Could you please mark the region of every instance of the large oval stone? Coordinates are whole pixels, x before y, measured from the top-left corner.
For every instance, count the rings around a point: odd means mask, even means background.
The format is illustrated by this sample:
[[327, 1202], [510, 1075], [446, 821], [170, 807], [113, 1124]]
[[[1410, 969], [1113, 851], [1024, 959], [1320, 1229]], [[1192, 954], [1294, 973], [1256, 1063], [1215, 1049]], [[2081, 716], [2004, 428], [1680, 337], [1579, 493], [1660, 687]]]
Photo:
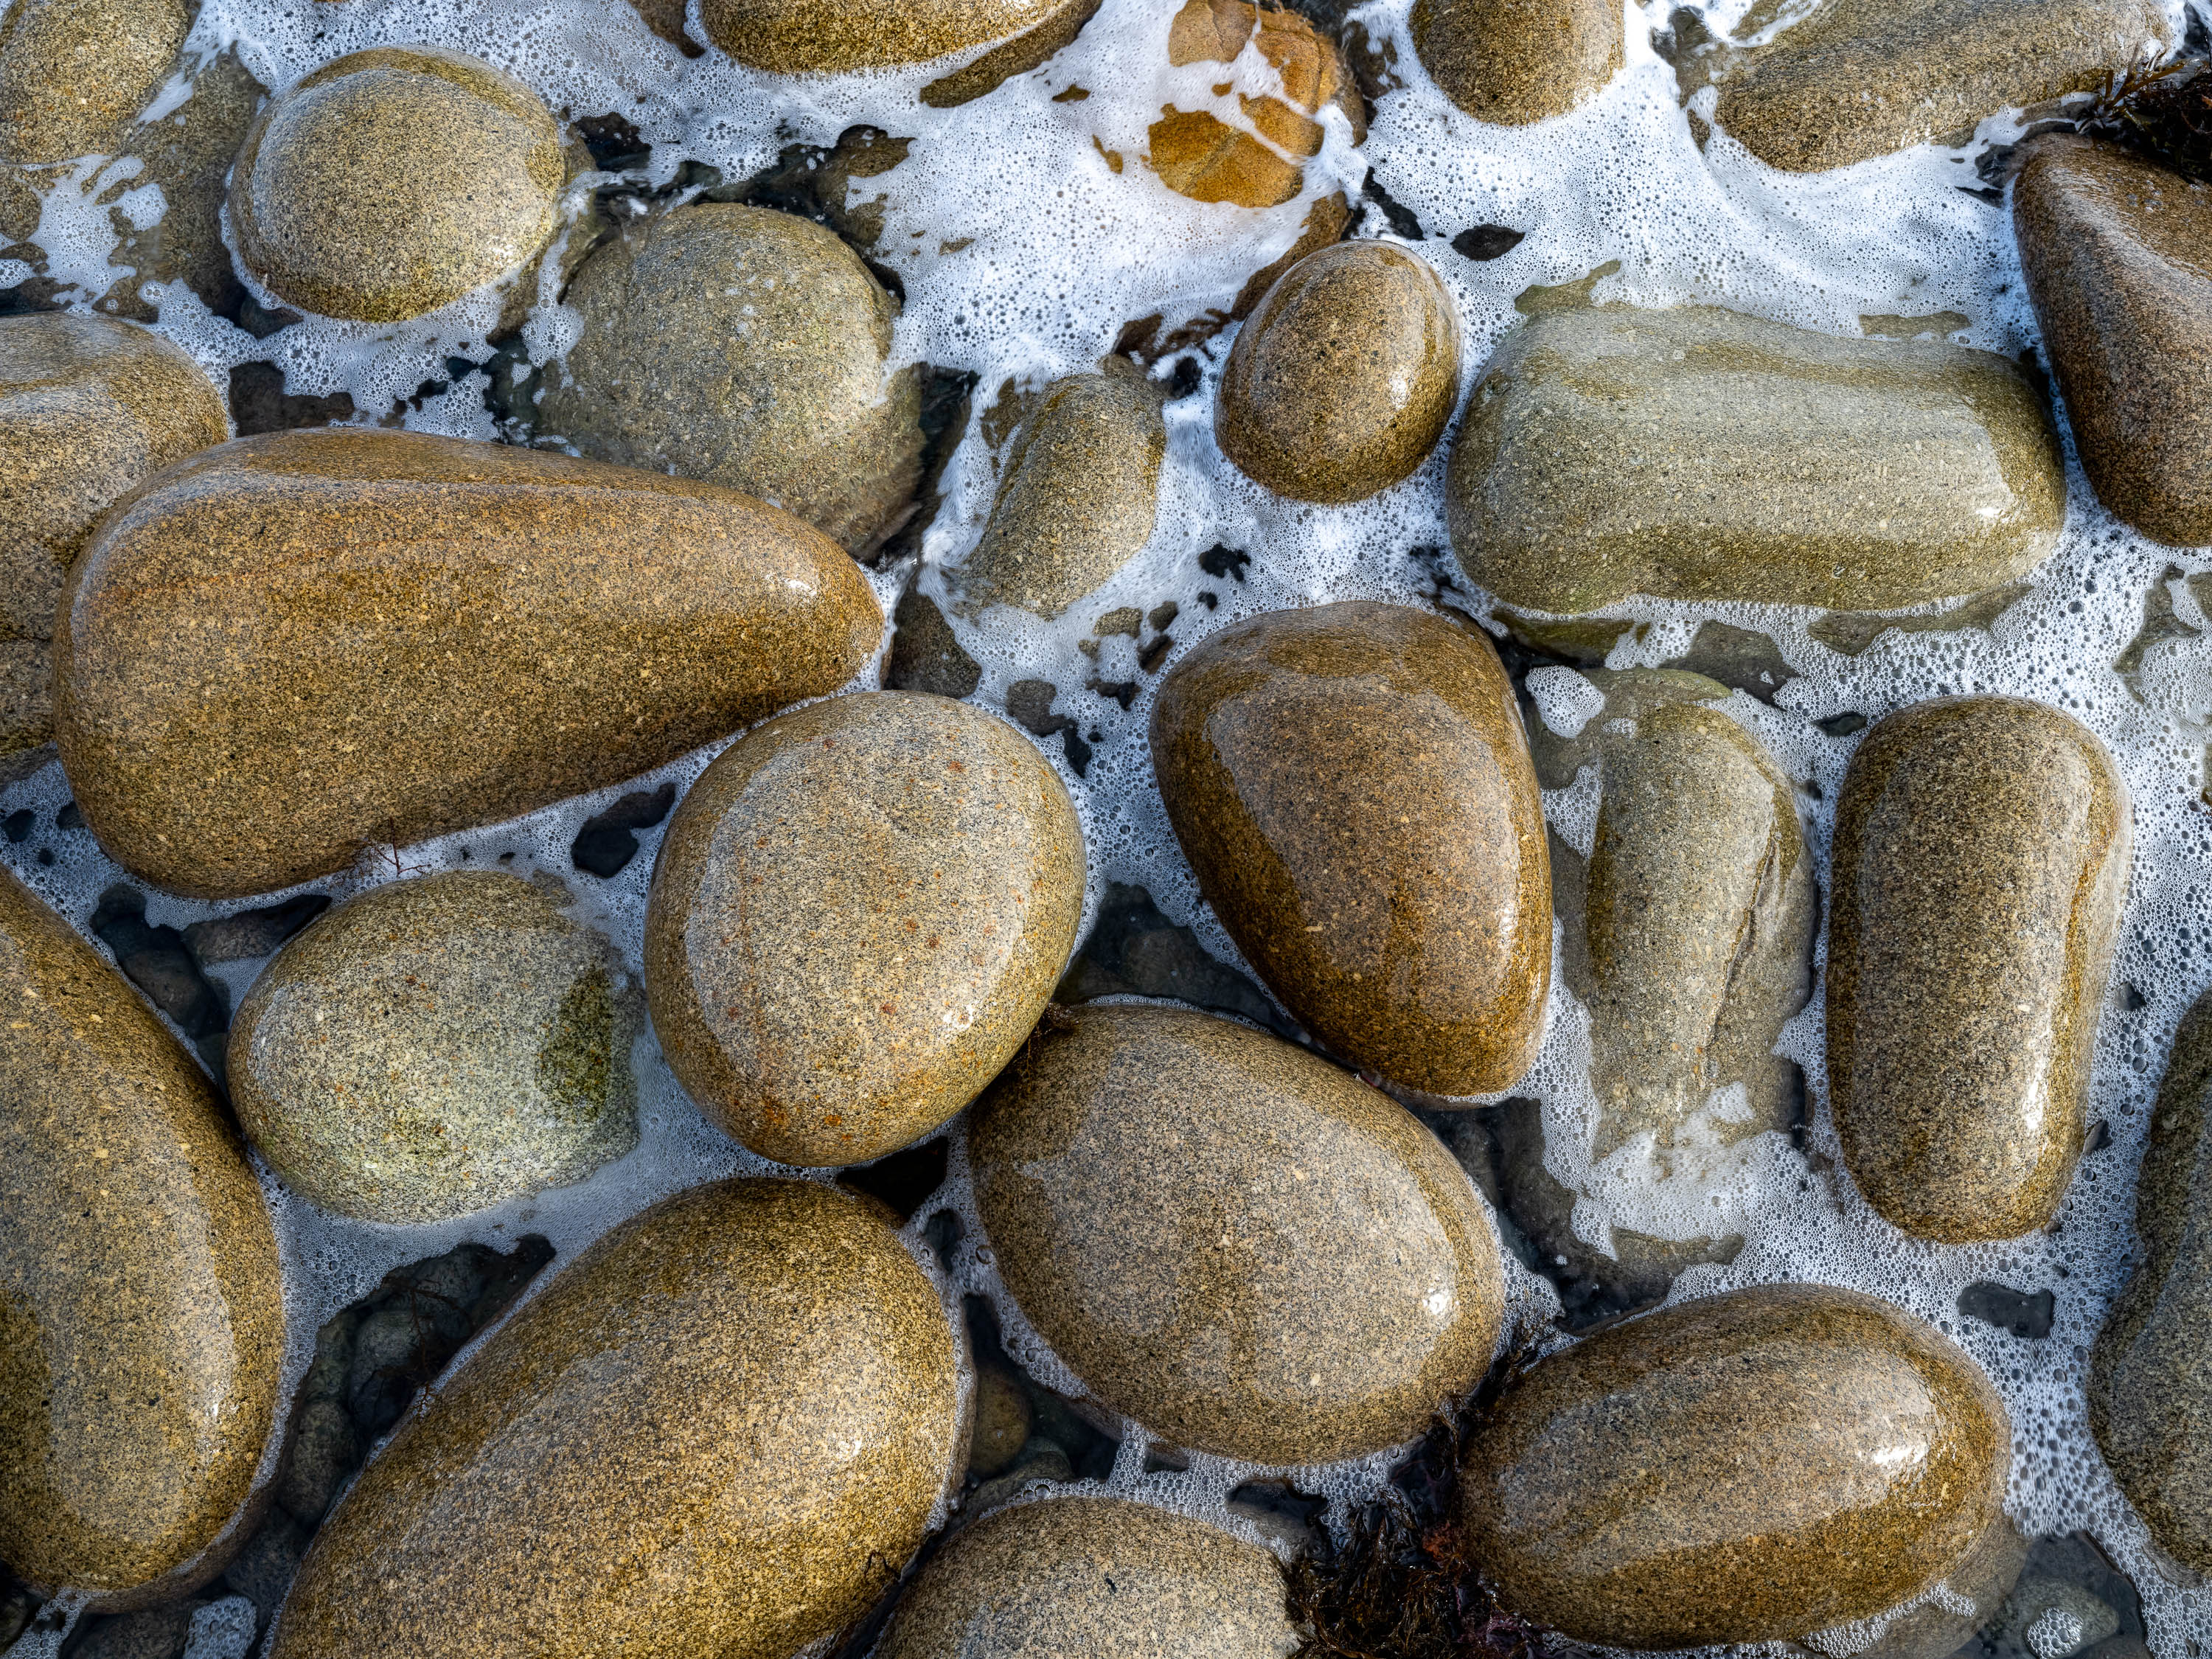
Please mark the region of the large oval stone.
[[185, 0], [10, 0], [0, 8], [0, 161], [40, 165], [112, 150], [113, 141], [167, 77], [188, 31], [193, 13]]
[[1662, 1649], [1794, 1638], [1887, 1610], [1953, 1572], [2001, 1514], [2011, 1450], [2003, 1401], [1970, 1358], [1935, 1330], [1887, 1304], [1856, 1292], [1808, 1285], [1766, 1285], [1679, 1305], [1601, 1332], [1540, 1361], [1510, 1385], [1465, 1457], [1461, 1492], [1468, 1547], [1511, 1611], [1579, 1640], [1621, 1647]]
[[2212, 330], [2212, 188], [2111, 146], [2054, 133], [2034, 143], [2013, 187], [2014, 216], [2025, 279], [2086, 471], [2101, 501], [2126, 522], [2168, 544], [2194, 546], [2212, 540], [2212, 372], [2200, 345]]
[[1826, 1015], [1832, 1109], [1847, 1165], [1869, 1202], [1895, 1226], [1947, 1243], [2014, 1237], [2046, 1224], [2056, 1212], [2081, 1151], [2093, 1047], [2130, 867], [2131, 807], [2126, 787], [2100, 739], [2063, 712], [2025, 699], [1983, 696], [1934, 699], [1878, 721], [1852, 757], [1837, 805]]
[[2112, 1308], [2094, 1350], [2087, 1393], [2090, 1421], [2104, 1459], [2159, 1546], [2198, 1572], [2212, 1572], [2212, 1443], [2203, 1427], [2212, 1412], [2212, 1113], [2208, 1113], [2208, 1085], [2212, 1085], [2212, 993], [2192, 1006], [2179, 1030], [2152, 1120], [2137, 1189], [2136, 1224], [2144, 1256]]
[[802, 697], [826, 694], [854, 675], [878, 644], [883, 618], [869, 589], [841, 549], [794, 519], [727, 489], [504, 446], [394, 432], [326, 430], [239, 440], [161, 475], [105, 520], [72, 574], [56, 644], [57, 735], [78, 805], [111, 856], [148, 879], [181, 893], [223, 897], [265, 891], [346, 866], [365, 848], [495, 821], [638, 774]]
[[1098, 1399], [1172, 1444], [1275, 1465], [1313, 1463], [1385, 1449], [1418, 1434], [1443, 1400], [1469, 1389], [1488, 1367], [1502, 1318], [1503, 1279], [1484, 1203], [1449, 1153], [1408, 1111], [1310, 1054], [1243, 1025], [1168, 1006], [1093, 1005], [1048, 1020], [979, 1104], [969, 1133], [977, 1204], [1005, 1284], [1024, 1316]]
[[839, 697], [787, 714], [750, 732], [709, 766], [676, 811], [659, 854], [646, 923], [645, 972], [655, 1029], [675, 1074], [708, 1115], [750, 1148], [787, 1164], [832, 1166], [871, 1160], [923, 1136], [964, 1107], [998, 1073], [1036, 1023], [1073, 949], [1085, 899], [1083, 830], [1064, 784], [1031, 743], [1007, 723], [969, 705], [925, 694], [890, 691]]
[[833, 72], [917, 64], [1033, 31], [1045, 34], [1054, 49], [1071, 40], [1095, 5], [1095, 0], [703, 0], [701, 21], [711, 43], [748, 67], [786, 74]]
[[812, 1182], [734, 1181], [693, 1188], [625, 1222], [577, 1258], [404, 1424], [318, 1534], [280, 1620], [271, 1659], [483, 1659], [494, 1654], [571, 1659], [620, 1652], [643, 1659], [788, 1659], [865, 1611], [913, 1555], [965, 1449], [957, 1346], [933, 1285], [872, 1204]]
[[1462, 109], [1484, 121], [1517, 126], [1561, 114], [1592, 96], [1620, 70], [1625, 59], [1620, 9], [1604, 0], [1511, 0], [1510, 3], [1485, 3], [1485, 0], [1417, 0], [1408, 24], [1419, 59], [1441, 91]]
[[348, 900], [287, 944], [254, 982], [231, 1024], [228, 1075], [237, 1114], [257, 1148], [289, 1187], [337, 1212], [391, 1224], [449, 1219], [532, 1191], [576, 1182], [636, 1145], [635, 1089], [629, 1054], [642, 1018], [641, 997], [608, 939], [566, 912], [567, 895], [501, 871], [462, 869], [392, 882]]
[[658, 216], [595, 251], [579, 270], [564, 300], [581, 318], [581, 331], [540, 402], [541, 426], [595, 459], [727, 484], [788, 510], [855, 552], [867, 548], [909, 504], [920, 471], [921, 369], [887, 370], [897, 306], [854, 251], [826, 227], [790, 214], [733, 204], [702, 203]]
[[1184, 1516], [1122, 1498], [1084, 1497], [1022, 1504], [999, 1510], [959, 1532], [906, 1589], [880, 1650], [881, 1659], [1032, 1659], [1033, 1656], [1089, 1654], [1133, 1659], [1287, 1659], [1299, 1650], [1299, 1636], [1287, 1619], [1282, 1570], [1270, 1552]]
[[157, 1595], [182, 1595], [222, 1566], [220, 1556], [202, 1560], [247, 1496], [272, 1427], [286, 1335], [276, 1240], [262, 1194], [208, 1080], [154, 1013], [90, 946], [10, 874], [0, 873], [0, 990], [9, 1026], [0, 1048], [0, 1559], [46, 1592], [65, 1586], [118, 1596], [169, 1579]]
[[1169, 816], [1206, 899], [1263, 980], [1304, 1026], [1339, 1054], [1409, 1089], [1455, 1097], [1506, 1088], [1531, 1064], [1540, 1034], [1553, 951], [1550, 877], [1540, 798], [1511, 686], [1486, 638], [1425, 612], [1366, 600], [1258, 616], [1211, 637], [1184, 658], [1163, 684], [1151, 720], [1151, 748]]
[[228, 201], [240, 257], [246, 268], [283, 300], [324, 315], [367, 321], [401, 320], [436, 309], [512, 270], [540, 250], [554, 228], [556, 202], [566, 176], [559, 127], [537, 92], [485, 62], [459, 52], [427, 46], [378, 47], [343, 56], [310, 73], [266, 106], [236, 161]]
[[1488, 362], [1455, 441], [1446, 483], [1452, 545], [1469, 577], [1510, 604], [1558, 614], [1589, 611], [1637, 593], [1674, 599], [1815, 605], [1851, 611], [1893, 609], [1993, 588], [2027, 574], [2052, 551], [2065, 509], [2063, 469], [2048, 410], [2022, 368], [1996, 354], [1935, 342], [1844, 339], [1709, 307], [1652, 312], [1612, 306], [1548, 310], [1507, 336]]
[[1359, 240], [1324, 247], [1297, 262], [1267, 291], [1231, 348], [1217, 397], [1214, 434], [1224, 453], [1247, 475], [1279, 494], [1300, 500], [1339, 504], [1363, 499], [1407, 477], [1425, 461], [1449, 419], [1459, 390], [1460, 335], [1456, 308], [1438, 276], [1424, 260], [1390, 243]]
[[65, 575], [101, 511], [151, 473], [230, 437], [230, 422], [222, 399], [200, 367], [172, 342], [132, 324], [95, 314], [51, 311], [0, 319], [0, 755], [46, 742], [52, 732], [52, 635]]

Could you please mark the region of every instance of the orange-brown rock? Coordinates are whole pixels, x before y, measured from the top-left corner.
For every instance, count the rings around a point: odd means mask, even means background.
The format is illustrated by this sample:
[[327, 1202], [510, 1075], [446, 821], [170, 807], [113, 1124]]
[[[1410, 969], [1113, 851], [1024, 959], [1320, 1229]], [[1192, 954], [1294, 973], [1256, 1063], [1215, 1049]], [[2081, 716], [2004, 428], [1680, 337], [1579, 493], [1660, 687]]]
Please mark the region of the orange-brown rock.
[[1266, 209], [1291, 200], [1302, 188], [1303, 173], [1296, 160], [1318, 155], [1325, 137], [1318, 114], [1332, 102], [1343, 111], [1358, 143], [1364, 136], [1364, 101], [1335, 48], [1295, 11], [1255, 6], [1242, 0], [1187, 0], [1170, 25], [1168, 52], [1170, 65], [1233, 62], [1249, 41], [1279, 74], [1286, 98], [1240, 94], [1238, 103], [1254, 131], [1239, 131], [1208, 111], [1182, 111], [1170, 104], [1149, 129], [1150, 163], [1168, 187], [1195, 200]]

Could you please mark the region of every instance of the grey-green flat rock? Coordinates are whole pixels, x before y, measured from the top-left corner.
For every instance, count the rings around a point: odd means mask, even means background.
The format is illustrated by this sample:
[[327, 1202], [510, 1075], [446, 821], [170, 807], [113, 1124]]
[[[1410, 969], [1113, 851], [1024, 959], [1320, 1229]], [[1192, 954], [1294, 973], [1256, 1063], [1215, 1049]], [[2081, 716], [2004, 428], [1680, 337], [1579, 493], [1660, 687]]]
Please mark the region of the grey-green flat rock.
[[1687, 599], [1767, 601], [1858, 610], [1893, 609], [1978, 592], [2023, 576], [2050, 555], [2064, 514], [2064, 480], [2057, 440], [2040, 393], [2018, 366], [1991, 353], [1930, 341], [1848, 340], [1706, 307], [1652, 312], [1613, 307], [1550, 308], [1506, 337], [1488, 362], [1454, 445], [1446, 487], [1453, 547], [1471, 578], [1510, 604], [1554, 613], [1587, 612], [1635, 593]]
[[629, 1054], [641, 1018], [641, 999], [609, 942], [565, 913], [565, 896], [501, 872], [453, 872], [388, 883], [334, 908], [283, 948], [241, 1003], [229, 1036], [229, 1079], [239, 1116], [259, 1151], [287, 1183], [330, 1210], [380, 1222], [425, 1222], [459, 1216], [534, 1190], [574, 1183], [635, 1146], [635, 1088]]

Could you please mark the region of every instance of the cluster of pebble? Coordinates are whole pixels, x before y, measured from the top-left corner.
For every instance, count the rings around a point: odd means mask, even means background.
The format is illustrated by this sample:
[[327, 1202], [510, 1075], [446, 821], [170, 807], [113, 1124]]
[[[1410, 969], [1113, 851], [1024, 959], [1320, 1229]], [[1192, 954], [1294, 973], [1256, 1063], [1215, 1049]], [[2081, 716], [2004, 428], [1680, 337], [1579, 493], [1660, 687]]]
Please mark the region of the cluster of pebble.
[[[1812, 993], [1822, 908], [1801, 802], [1722, 685], [1680, 669], [1540, 668], [1532, 724], [1496, 645], [1462, 617], [1364, 599], [1269, 611], [1182, 652], [1152, 704], [1158, 791], [1212, 913], [1273, 998], [1275, 1030], [1159, 1000], [1054, 1000], [1084, 927], [1091, 860], [1063, 771], [1031, 736], [1080, 742], [1051, 698], [964, 702], [981, 671], [959, 641], [1004, 608], [1050, 621], [1095, 595], [1155, 532], [1176, 348], [1127, 349], [1000, 406], [1006, 461], [981, 537], [889, 620], [865, 565], [927, 518], [933, 386], [891, 357], [897, 301], [836, 228], [744, 199], [623, 198], [592, 235], [564, 234], [559, 207], [590, 164], [532, 88], [440, 46], [341, 56], [266, 101], [250, 86], [192, 129], [161, 258], [243, 319], [416, 318], [484, 289], [568, 305], [574, 336], [494, 444], [362, 424], [234, 437], [232, 409], [185, 353], [125, 315], [39, 309], [0, 318], [0, 596], [9, 753], [52, 744], [82, 823], [134, 876], [173, 894], [243, 901], [619, 783], [738, 735], [672, 805], [650, 880], [641, 975], [555, 882], [492, 867], [400, 875], [321, 911], [285, 912], [234, 1018], [186, 1026], [222, 1081], [28, 884], [0, 873], [0, 1562], [74, 1615], [80, 1656], [722, 1653], [749, 1659], [873, 1642], [885, 1659], [1093, 1652], [1285, 1657], [1330, 1632], [1299, 1627], [1278, 1565], [1303, 1529], [1257, 1496], [1237, 1528], [1098, 1492], [1010, 1501], [1093, 1472], [1100, 1421], [1128, 1421], [1164, 1448], [1273, 1472], [1388, 1455], [1492, 1379], [1455, 1465], [1458, 1558], [1527, 1626], [1582, 1643], [1663, 1648], [1815, 1641], [1826, 1650], [1941, 1659], [1979, 1630], [2036, 1659], [2141, 1656], [2142, 1620], [2086, 1541], [2029, 1546], [2004, 1513], [2014, 1427], [1996, 1389], [1960, 1346], [1887, 1302], [1778, 1284], [1677, 1303], [1528, 1357], [1491, 1203], [1424, 1117], [1523, 1079], [1538, 1055], [1557, 970], [1589, 1014], [1596, 1154], [1638, 1144], [1660, 1164], [1798, 1125], [1803, 1085], [1777, 1052]], [[1220, 372], [1212, 429], [1222, 453], [1278, 495], [1360, 501], [1413, 477], [1461, 416], [1444, 465], [1461, 571], [1522, 617], [1526, 637], [1632, 596], [1815, 605], [1846, 613], [1968, 599], [2014, 583], [2051, 554], [2067, 501], [2047, 392], [2022, 364], [1935, 338], [1842, 338], [1714, 309], [1534, 293], [1461, 409], [1462, 327], [1448, 288], [1416, 248], [1344, 240], [1350, 204], [1325, 197], [1213, 327], [1241, 324]], [[1825, 864], [1826, 1098], [1850, 1181], [1899, 1233], [1939, 1245], [2013, 1239], [2050, 1226], [2088, 1139], [2086, 1102], [2131, 857], [2129, 792], [2103, 743], [2061, 709], [2021, 697], [1937, 696], [1867, 730], [1850, 763]], [[2085, 468], [2107, 505], [2174, 544], [2212, 541], [2212, 206], [2206, 188], [2069, 132], [2034, 137], [2011, 184], [2025, 275]], [[1810, 172], [1923, 142], [2098, 84], [2175, 32], [2144, 0], [1832, 0], [1768, 44], [1684, 49], [1690, 120]], [[2103, 1455], [2160, 1548], [2212, 1572], [2212, 1006], [2185, 1026], [2145, 1162], [2143, 1261], [2095, 1349], [2090, 1417]], [[465, 1248], [389, 1280], [325, 1326], [288, 1408], [287, 1307], [259, 1169], [336, 1215], [407, 1226], [587, 1181], [639, 1144], [635, 1048], [647, 1025], [683, 1091], [732, 1140], [793, 1173], [696, 1185], [628, 1217], [497, 1323], [548, 1254]], [[1213, 0], [1163, 21], [1173, 64], [1266, 64], [1266, 90], [1167, 108], [1143, 163], [1191, 200], [1272, 209], [1366, 102], [1342, 46], [1304, 16]], [[187, 22], [182, 0], [13, 0], [0, 24], [0, 215], [41, 168], [132, 140]], [[779, 75], [945, 60], [923, 104], [945, 107], [1038, 68], [1085, 27], [1097, 3], [859, 5], [702, 0], [713, 46]], [[1411, 24], [1423, 65], [1471, 115], [1526, 124], [1571, 109], [1622, 64], [1621, 12], [1601, 1], [1421, 0]], [[923, 1146], [963, 1114], [958, 1162], [989, 1261], [1024, 1328], [1081, 1386], [1073, 1406], [1024, 1378], [947, 1285], [947, 1248], [902, 1231], [880, 1182], [810, 1179]], [[1653, 1301], [1723, 1237], [1616, 1239]], [[1587, 833], [1547, 825], [1544, 792], [1595, 786]], [[891, 145], [840, 146], [845, 176], [896, 164]]]

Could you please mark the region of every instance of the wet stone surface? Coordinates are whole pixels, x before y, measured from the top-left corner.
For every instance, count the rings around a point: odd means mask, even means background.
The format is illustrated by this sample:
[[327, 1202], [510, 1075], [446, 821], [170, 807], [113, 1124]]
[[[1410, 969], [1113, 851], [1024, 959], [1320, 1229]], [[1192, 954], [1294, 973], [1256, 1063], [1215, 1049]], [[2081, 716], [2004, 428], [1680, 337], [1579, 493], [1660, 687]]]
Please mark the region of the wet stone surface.
[[186, 33], [191, 12], [185, 0], [11, 0], [0, 30], [0, 160], [21, 163], [54, 162], [104, 149], [167, 76]]
[[[1510, 4], [1484, 4], [1476, 0], [1419, 0], [1410, 21], [1413, 37], [1423, 65], [1453, 103], [1481, 120], [1521, 125], [1563, 113], [1594, 94], [1621, 68], [1624, 60], [1621, 15], [1602, 0], [1515, 0]], [[1480, 238], [1462, 251], [1472, 258], [1492, 258], [1498, 237]], [[1510, 231], [1507, 248], [1520, 238]]]

